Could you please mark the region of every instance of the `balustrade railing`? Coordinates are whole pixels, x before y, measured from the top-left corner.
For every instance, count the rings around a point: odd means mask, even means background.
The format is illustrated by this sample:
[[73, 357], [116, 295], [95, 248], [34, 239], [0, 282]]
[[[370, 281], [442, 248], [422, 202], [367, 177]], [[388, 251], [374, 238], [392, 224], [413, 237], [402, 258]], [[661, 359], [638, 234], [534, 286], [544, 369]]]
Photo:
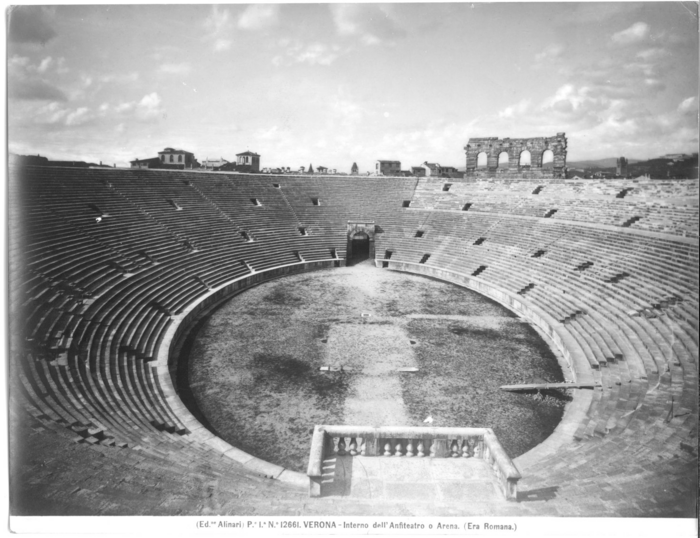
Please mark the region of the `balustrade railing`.
[[476, 458], [486, 460], [497, 479], [500, 487], [507, 500], [517, 500], [517, 483], [521, 476], [511, 459], [507, 455], [492, 430], [488, 428], [401, 427], [381, 427], [317, 425], [314, 430], [307, 474], [309, 477], [310, 497], [320, 496], [323, 471], [323, 460], [334, 456], [444, 458]]

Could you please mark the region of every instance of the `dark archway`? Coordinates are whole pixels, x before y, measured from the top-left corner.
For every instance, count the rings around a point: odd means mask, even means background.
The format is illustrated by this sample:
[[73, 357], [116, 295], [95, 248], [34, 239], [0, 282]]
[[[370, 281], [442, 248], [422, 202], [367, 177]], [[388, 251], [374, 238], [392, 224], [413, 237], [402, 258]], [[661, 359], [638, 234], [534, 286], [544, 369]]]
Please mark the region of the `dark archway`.
[[348, 265], [352, 265], [357, 264], [369, 258], [370, 252], [370, 239], [368, 234], [364, 232], [358, 232], [351, 238], [352, 257]]

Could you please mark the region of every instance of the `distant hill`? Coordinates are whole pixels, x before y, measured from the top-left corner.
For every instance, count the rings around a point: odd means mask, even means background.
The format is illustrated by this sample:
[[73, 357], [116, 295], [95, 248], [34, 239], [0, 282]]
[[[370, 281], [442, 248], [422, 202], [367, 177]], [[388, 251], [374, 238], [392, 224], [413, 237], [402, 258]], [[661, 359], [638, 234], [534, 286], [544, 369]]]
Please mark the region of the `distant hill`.
[[[584, 169], [585, 168], [615, 168], [617, 164], [617, 158], [613, 157], [611, 158], [606, 158], [595, 160], [579, 161], [571, 162], [567, 162], [567, 167], [570, 168]], [[633, 159], [629, 158], [628, 161], [629, 164], [637, 163], [642, 161], [638, 159]]]
[[[675, 178], [679, 179], [698, 178], [698, 154], [690, 155], [676, 155], [659, 157], [643, 161], [634, 159], [628, 159], [627, 177], [637, 177], [645, 175], [655, 179]], [[616, 158], [609, 158], [597, 160], [572, 162], [567, 163], [569, 177], [576, 175], [583, 177], [614, 177], [616, 172]]]

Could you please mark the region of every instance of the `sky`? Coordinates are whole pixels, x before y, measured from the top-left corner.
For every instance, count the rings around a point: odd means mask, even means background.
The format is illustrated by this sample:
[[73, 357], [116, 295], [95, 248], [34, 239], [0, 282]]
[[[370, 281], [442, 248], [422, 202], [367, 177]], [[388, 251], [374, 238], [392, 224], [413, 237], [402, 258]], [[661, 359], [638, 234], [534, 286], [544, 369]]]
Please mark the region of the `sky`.
[[321, 165], [347, 173], [355, 161], [362, 171], [373, 169], [376, 159], [401, 160], [403, 170], [427, 161], [464, 168], [464, 147], [470, 137], [524, 137], [568, 135], [568, 161], [624, 156], [644, 160], [669, 153], [698, 152], [698, 4], [666, 2], [625, 2], [615, 3], [246, 4], [206, 5], [21, 6], [10, 9], [7, 50], [9, 152], [67, 160], [82, 160], [127, 166], [130, 160], [155, 156], [166, 146], [192, 151], [198, 159], [234, 158], [245, 149], [261, 154], [261, 167]]

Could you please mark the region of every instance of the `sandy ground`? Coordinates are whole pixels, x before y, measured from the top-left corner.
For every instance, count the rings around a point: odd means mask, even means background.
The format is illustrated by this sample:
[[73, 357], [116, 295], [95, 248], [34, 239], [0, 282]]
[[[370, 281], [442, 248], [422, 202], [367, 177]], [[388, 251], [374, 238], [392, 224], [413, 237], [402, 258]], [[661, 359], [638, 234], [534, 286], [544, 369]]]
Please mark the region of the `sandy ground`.
[[[551, 409], [525, 396], [501, 393], [497, 386], [542, 378], [552, 381], [561, 379], [562, 374], [552, 353], [533, 329], [509, 311], [479, 294], [431, 279], [383, 270], [364, 263], [354, 266], [292, 276], [258, 286], [230, 300], [211, 315], [200, 330], [189, 357], [189, 383], [200, 411], [207, 419], [215, 433], [240, 448], [262, 458], [303, 472], [308, 456], [310, 433], [315, 424], [399, 425], [420, 426], [429, 414], [439, 426], [493, 426], [512, 457], [534, 446], [552, 431], [561, 416], [561, 409]], [[401, 367], [419, 368], [417, 373], [398, 372]], [[321, 371], [322, 367], [333, 367], [333, 371]]]

